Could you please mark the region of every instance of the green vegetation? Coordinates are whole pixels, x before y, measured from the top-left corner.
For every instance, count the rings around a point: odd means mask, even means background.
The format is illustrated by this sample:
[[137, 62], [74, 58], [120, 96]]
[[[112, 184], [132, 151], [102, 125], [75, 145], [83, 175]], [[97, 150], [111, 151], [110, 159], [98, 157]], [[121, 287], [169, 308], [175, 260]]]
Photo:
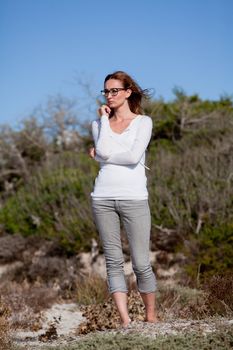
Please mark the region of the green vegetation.
[[[181, 350], [206, 350], [204, 349], [213, 350], [221, 349], [225, 350], [232, 349], [233, 339], [233, 331], [232, 327], [222, 329], [204, 336], [201, 332], [185, 333], [181, 335], [158, 336], [155, 338], [148, 337], [136, 334], [118, 334], [96, 335], [80, 340], [75, 344], [70, 344], [66, 346], [61, 346], [53, 347], [54, 350], [128, 350], [134, 349], [135, 350]], [[48, 346], [43, 346], [40, 350], [48, 350], [52, 348]]]
[[[0, 221], [4, 223], [5, 230], [10, 233], [15, 233], [19, 232], [26, 236], [33, 234], [53, 239], [57, 239], [65, 249], [69, 252], [79, 251], [90, 247], [90, 234], [95, 235], [94, 226], [91, 219], [90, 210], [89, 196], [95, 172], [96, 172], [95, 163], [83, 155], [71, 154], [68, 152], [63, 152], [57, 161], [44, 166], [21, 187], [14, 195], [9, 197], [0, 213]], [[84, 170], [88, 167], [88, 171]], [[73, 164], [70, 164], [71, 159]]]
[[[192, 276], [202, 273], [214, 274], [230, 271], [233, 266], [232, 244], [233, 236], [233, 165], [232, 161], [233, 147], [233, 108], [231, 99], [226, 97], [216, 101], [203, 101], [196, 95], [187, 97], [183, 91], [175, 90], [175, 101], [166, 103], [162, 100], [149, 101], [145, 105], [145, 113], [151, 116], [154, 124], [153, 133], [147, 156], [147, 162], [151, 170], [147, 173], [152, 217], [152, 239], [156, 245], [156, 227], [161, 226], [178, 232], [180, 238], [179, 245], [172, 248], [183, 250], [188, 258], [187, 272]], [[90, 248], [91, 239], [98, 236], [92, 217], [89, 198], [98, 169], [97, 163], [88, 157], [88, 148], [91, 144], [90, 127], [83, 125], [71, 115], [70, 104], [66, 101], [59, 104], [54, 100], [54, 108], [50, 107], [50, 114], [47, 118], [47, 124], [42, 124], [34, 118], [27, 120], [20, 131], [5, 129], [0, 132], [0, 147], [1, 155], [0, 170], [2, 175], [0, 181], [0, 229], [2, 233], [19, 233], [26, 236], [35, 235], [57, 240], [68, 254], [73, 254]], [[68, 132], [68, 140], [64, 131]]]

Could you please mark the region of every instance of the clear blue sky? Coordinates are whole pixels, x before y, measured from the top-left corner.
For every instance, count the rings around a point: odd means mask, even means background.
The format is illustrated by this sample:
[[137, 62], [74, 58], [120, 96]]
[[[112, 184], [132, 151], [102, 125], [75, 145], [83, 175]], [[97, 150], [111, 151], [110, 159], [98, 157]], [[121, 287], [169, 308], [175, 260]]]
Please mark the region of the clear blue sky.
[[13, 125], [30, 114], [35, 107], [46, 102], [49, 96], [61, 94], [67, 97], [75, 97], [80, 95], [80, 86], [74, 82], [79, 76], [90, 81], [93, 93], [98, 95], [105, 75], [115, 70], [124, 70], [133, 76], [143, 88], [154, 88], [156, 92], [155, 97], [163, 97], [166, 101], [173, 98], [172, 89], [176, 86], [183, 88], [187, 94], [198, 93], [203, 99], [217, 99], [223, 94], [233, 95], [233, 0], [227, 0], [60, 0], [0, 0], [0, 124], [6, 123]]

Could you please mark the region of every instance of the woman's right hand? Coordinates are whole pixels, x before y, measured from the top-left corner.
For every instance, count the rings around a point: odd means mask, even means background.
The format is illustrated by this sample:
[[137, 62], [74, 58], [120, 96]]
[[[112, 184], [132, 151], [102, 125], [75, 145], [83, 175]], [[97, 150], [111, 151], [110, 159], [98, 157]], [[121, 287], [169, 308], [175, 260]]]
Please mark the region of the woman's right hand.
[[96, 155], [95, 148], [93, 147], [92, 146], [89, 150], [89, 156], [93, 159], [94, 159]]
[[109, 118], [109, 116], [111, 112], [111, 110], [109, 106], [107, 105], [103, 105], [98, 109], [98, 113], [101, 118], [103, 115], [107, 115]]

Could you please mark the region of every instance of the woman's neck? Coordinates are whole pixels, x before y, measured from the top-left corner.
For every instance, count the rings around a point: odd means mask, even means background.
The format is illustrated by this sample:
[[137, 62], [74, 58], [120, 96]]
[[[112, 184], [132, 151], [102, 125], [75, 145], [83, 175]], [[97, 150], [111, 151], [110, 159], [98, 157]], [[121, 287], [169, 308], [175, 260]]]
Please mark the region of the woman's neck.
[[121, 107], [119, 108], [114, 110], [113, 118], [118, 121], [121, 122], [119, 121], [127, 120], [135, 118], [136, 114], [132, 112], [131, 111], [128, 106], [126, 109], [125, 107], [121, 108]]

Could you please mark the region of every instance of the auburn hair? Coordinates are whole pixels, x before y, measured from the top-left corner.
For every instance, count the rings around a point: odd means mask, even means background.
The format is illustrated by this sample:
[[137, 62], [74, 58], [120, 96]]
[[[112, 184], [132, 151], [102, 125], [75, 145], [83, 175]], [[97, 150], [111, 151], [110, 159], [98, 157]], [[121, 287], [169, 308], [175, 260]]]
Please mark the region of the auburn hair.
[[[115, 79], [121, 81], [125, 89], [130, 89], [132, 92], [130, 96], [128, 97], [128, 101], [129, 107], [131, 111], [132, 112], [136, 114], [142, 114], [143, 112], [142, 105], [141, 107], [142, 99], [144, 98], [148, 99], [150, 97], [149, 94], [148, 89], [142, 89], [133, 78], [123, 71], [117, 71], [115, 72], [107, 75], [104, 81], [104, 85], [108, 80], [113, 79]], [[113, 114], [113, 110], [110, 116], [110, 118]]]

